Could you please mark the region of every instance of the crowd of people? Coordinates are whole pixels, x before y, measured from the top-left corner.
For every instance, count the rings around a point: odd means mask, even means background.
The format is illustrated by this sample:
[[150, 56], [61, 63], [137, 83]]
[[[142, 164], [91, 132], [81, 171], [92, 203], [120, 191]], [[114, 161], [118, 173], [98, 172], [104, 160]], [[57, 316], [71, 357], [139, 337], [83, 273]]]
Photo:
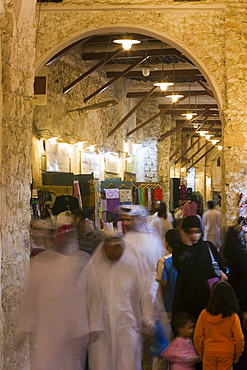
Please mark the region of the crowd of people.
[[207, 201], [207, 209], [201, 217], [197, 214], [197, 199], [193, 198], [185, 203], [181, 201], [173, 216], [168, 210], [165, 203], [161, 203], [156, 214], [149, 217], [144, 209], [137, 205], [119, 206], [118, 217], [121, 227], [105, 230], [102, 222], [99, 229], [95, 227], [95, 212], [91, 209], [86, 212], [79, 210], [73, 211], [66, 223], [57, 227], [50, 219], [32, 219], [30, 232], [32, 249], [30, 273], [25, 291], [16, 338], [16, 346], [21, 347], [25, 341], [29, 341], [31, 370], [169, 370], [195, 369], [214, 370], [247, 369], [247, 356], [244, 341], [247, 331], [247, 255], [242, 246], [236, 228], [229, 228], [223, 248], [221, 248], [221, 237], [220, 212], [215, 210], [213, 201]]

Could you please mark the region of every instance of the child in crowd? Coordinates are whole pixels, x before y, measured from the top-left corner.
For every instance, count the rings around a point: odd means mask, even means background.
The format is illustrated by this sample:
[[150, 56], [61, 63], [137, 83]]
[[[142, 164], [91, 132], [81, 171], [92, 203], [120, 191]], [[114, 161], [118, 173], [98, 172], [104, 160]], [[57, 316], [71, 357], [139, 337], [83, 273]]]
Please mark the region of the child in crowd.
[[199, 362], [200, 360], [195, 350], [191, 339], [193, 335], [195, 325], [195, 321], [193, 317], [185, 312], [179, 312], [174, 315], [172, 322], [172, 326], [176, 337], [162, 353], [162, 356], [166, 358], [170, 363], [170, 370], [189, 370], [194, 369], [195, 364]]
[[231, 370], [233, 363], [237, 362], [244, 348], [244, 337], [242, 332], [239, 318], [236, 312], [238, 312], [238, 303], [232, 287], [230, 284], [224, 281], [220, 281], [214, 285], [213, 291], [206, 309], [203, 310], [200, 315], [197, 322], [194, 335], [194, 341], [195, 347], [199, 355], [203, 362], [203, 370]]

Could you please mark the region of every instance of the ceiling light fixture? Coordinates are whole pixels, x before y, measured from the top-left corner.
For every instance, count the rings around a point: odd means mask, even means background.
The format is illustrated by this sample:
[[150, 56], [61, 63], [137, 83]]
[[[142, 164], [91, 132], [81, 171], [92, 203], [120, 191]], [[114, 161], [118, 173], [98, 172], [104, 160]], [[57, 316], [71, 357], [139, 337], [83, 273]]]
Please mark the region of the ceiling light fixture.
[[126, 51], [131, 49], [132, 45], [137, 44], [141, 43], [140, 42], [139, 40], [125, 39], [116, 39], [118, 40], [113, 40], [114, 43], [122, 44], [123, 49], [126, 50]]
[[220, 140], [214, 139], [208, 141], [212, 142], [213, 145], [217, 144]]
[[205, 134], [205, 139], [207, 140], [211, 140], [209, 139], [214, 135], [207, 134], [206, 136]]
[[175, 89], [175, 64], [173, 61], [173, 82], [174, 90], [173, 94], [165, 96], [167, 97], [165, 98], [169, 98], [173, 100], [172, 101], [173, 103], [177, 102], [180, 98], [184, 97], [184, 95], [178, 94], [176, 94]]
[[220, 145], [219, 145], [216, 147], [220, 150], [222, 150], [222, 146]]
[[208, 134], [209, 131], [205, 130], [203, 131], [198, 131], [199, 134], [201, 134], [199, 135], [203, 137], [204, 136], [207, 134]]
[[[190, 107], [190, 80], [189, 83], [189, 105], [188, 112], [186, 113], [181, 114], [181, 115], [186, 117], [187, 120], [191, 120], [193, 117], [194, 116], [198, 115], [197, 114], [196, 112], [191, 112]], [[195, 104], [196, 106], [196, 103]]]
[[165, 81], [164, 75], [163, 58], [163, 44], [161, 41], [161, 52], [162, 56], [161, 54], [162, 60], [162, 78], [160, 82], [154, 83], [154, 86], [156, 86], [160, 87], [161, 91], [166, 91], [169, 86], [173, 86], [174, 84], [173, 82], [169, 82]]

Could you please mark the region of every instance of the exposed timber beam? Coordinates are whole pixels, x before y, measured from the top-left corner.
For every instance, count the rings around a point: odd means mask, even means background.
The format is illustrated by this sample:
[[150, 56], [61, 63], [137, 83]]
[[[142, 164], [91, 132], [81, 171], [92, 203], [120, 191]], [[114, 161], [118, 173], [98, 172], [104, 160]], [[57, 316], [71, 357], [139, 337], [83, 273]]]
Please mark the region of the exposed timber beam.
[[[200, 135], [199, 137], [196, 141], [195, 139], [195, 142], [191, 144], [191, 146], [184, 151], [181, 155], [175, 162], [176, 165], [182, 157], [188, 152], [198, 143], [199, 143], [199, 142], [202, 137]], [[209, 132], [210, 130], [214, 125], [213, 123], [208, 129]], [[206, 122], [207, 118], [204, 120], [204, 124]], [[188, 163], [187, 161], [186, 164]], [[200, 127], [201, 129], [201, 126]]]
[[177, 105], [181, 100], [185, 99], [185, 97], [182, 98], [181, 98], [176, 102], [172, 103], [167, 109], [163, 110], [162, 110], [158, 113], [151, 117], [147, 120], [142, 123], [129, 132], [128, 131], [127, 136], [129, 136], [141, 128], [142, 128], [160, 116], [164, 114], [173, 107]]
[[118, 51], [108, 55], [108, 58], [105, 60], [101, 61], [84, 73], [75, 80], [68, 85], [63, 89], [63, 93], [65, 94], [66, 93], [79, 82], [86, 77], [101, 67], [102, 67], [108, 62], [112, 59], [113, 55], [116, 56], [120, 54], [123, 50], [124, 49], [119, 49]]
[[[202, 90], [198, 91], [192, 91], [191, 90], [190, 95], [188, 91], [180, 91], [178, 92], [184, 95], [184, 97], [187, 97], [192, 96], [190, 97], [197, 96], [206, 96], [210, 95], [205, 91], [201, 91]], [[128, 92], [126, 95], [127, 98], [139, 98], [145, 95], [148, 92], [143, 91], [139, 91], [141, 92]], [[172, 92], [171, 91], [167, 91], [165, 92], [157, 92], [153, 93], [152, 97], [158, 98], [159, 97], [164, 97], [167, 95], [171, 95]]]
[[168, 131], [164, 134], [160, 136], [159, 140], [158, 140], [159, 142], [164, 140], [164, 139], [168, 137], [177, 131], [181, 129], [188, 124], [189, 124], [193, 122], [199, 117], [205, 115], [209, 110], [205, 109], [207, 110], [205, 110], [199, 115], [195, 117], [190, 120], [185, 120], [183, 124], [179, 126], [177, 126], [172, 129]]
[[190, 139], [203, 125], [207, 120], [207, 117], [206, 117], [197, 128], [194, 129], [191, 133], [181, 144], [173, 153], [170, 157], [169, 160], [170, 160], [174, 157], [175, 157], [178, 152], [183, 148]]
[[146, 58], [142, 59], [131, 65], [121, 73], [117, 76], [111, 80], [107, 82], [107, 83], [97, 90], [84, 99], [84, 103], [85, 103], [92, 98], [102, 92], [116, 81], [122, 77], [124, 77], [126, 73], [127, 73], [143, 62], [150, 57], [144, 57]]
[[[193, 79], [195, 75], [201, 75], [201, 72], [197, 69], [184, 69], [180, 70], [176, 70], [176, 76], [193, 76]], [[165, 77], [166, 76], [173, 76], [173, 70], [163, 70], [165, 71], [159, 70], [155, 70], [157, 71], [151, 71], [150, 76], [153, 77], [161, 77], [164, 72]], [[129, 78], [143, 78], [143, 75], [141, 71], [132, 71], [134, 72], [130, 72], [124, 77]], [[108, 71], [106, 74], [108, 79], [109, 78], [115, 77], [118, 72], [116, 71]]]
[[154, 92], [157, 87], [158, 86], [153, 86], [151, 90], [138, 102], [135, 106], [120, 122], [109, 132], [108, 137], [110, 137], [125, 121], [141, 106], [150, 95]]
[[208, 143], [208, 141], [207, 141], [195, 152], [197, 153], [195, 153], [188, 159], [187, 160], [187, 161], [183, 163], [183, 166], [187, 165], [192, 159], [193, 161], [193, 159], [201, 150], [205, 148]]
[[59, 60], [61, 57], [65, 55], [69, 52], [75, 48], [79, 45], [81, 45], [85, 43], [90, 40], [93, 36], [90, 36], [86, 38], [78, 41], [70, 45], [59, 52], [52, 57], [46, 64], [48, 66], [52, 65], [55, 61]]
[[[218, 119], [214, 120], [209, 118], [211, 117], [209, 115], [208, 120], [208, 122], [209, 124], [213, 122], [215, 127], [218, 126], [222, 127], [221, 126], [221, 121]], [[181, 119], [177, 119], [176, 122], [177, 125], [179, 125], [183, 123], [184, 122], [182, 118]], [[198, 121], [198, 124], [200, 124], [200, 121]]]
[[202, 159], [210, 152], [214, 149], [217, 149], [214, 145], [209, 149], [197, 160], [189, 167], [188, 167], [187, 171], [193, 167]]
[[[120, 59], [129, 58], [136, 58], [145, 57], [148, 53], [148, 56], [169, 56], [176, 55], [174, 56], [179, 56], [183, 55], [177, 50], [173, 48], [171, 48], [163, 49], [163, 54], [161, 50], [161, 49], [156, 48], [158, 49], [152, 49], [144, 50], [138, 49], [140, 50], [135, 50], [133, 49], [128, 51], [124, 51], [122, 55], [117, 59], [122, 58]], [[83, 60], [104, 60], [107, 54], [107, 52], [92, 53], [93, 52], [89, 53], [84, 53], [82, 57]]]
[[[207, 103], [209, 104], [198, 104], [196, 105], [196, 109], [218, 109], [218, 108], [217, 104], [213, 104]], [[177, 107], [178, 111], [179, 109], [183, 110], [191, 108], [191, 105], [187, 104], [182, 104]], [[165, 108], [169, 105], [167, 104], [160, 104], [159, 107], [159, 109], [167, 109]]]
[[194, 146], [200, 142], [201, 138], [201, 136], [199, 136], [191, 145], [191, 146], [186, 149], [176, 160], [174, 163], [176, 165], [186, 153], [190, 151]]
[[214, 95], [213, 93], [200, 79], [195, 76], [193, 76], [193, 79], [209, 93], [209, 95], [211, 95], [214, 99]]
[[[182, 107], [180, 110], [180, 106], [178, 109], [171, 110], [167, 111], [167, 115], [168, 114], [172, 116], [181, 116], [182, 113], [186, 113]], [[214, 111], [209, 110], [211, 108], [207, 108], [207, 106], [203, 109], [205, 110], [206, 109], [210, 111], [208, 111], [207, 115], [209, 116], [213, 116], [212, 115], [214, 116], [219, 114], [219, 112], [214, 110]], [[194, 112], [197, 112], [197, 116], [201, 115], [202, 111], [203, 110], [197, 111], [199, 110], [194, 110], [193, 108], [189, 109]]]

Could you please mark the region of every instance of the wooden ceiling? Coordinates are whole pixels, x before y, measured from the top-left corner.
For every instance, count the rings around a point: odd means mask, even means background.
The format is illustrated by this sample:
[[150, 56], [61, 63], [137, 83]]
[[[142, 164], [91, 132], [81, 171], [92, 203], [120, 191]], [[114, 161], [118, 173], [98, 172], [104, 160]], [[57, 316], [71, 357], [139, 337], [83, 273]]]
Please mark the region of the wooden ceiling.
[[[109, 134], [110, 137], [145, 101], [152, 98], [152, 103], [156, 104], [160, 112], [152, 117], [147, 117], [147, 120], [141, 125], [127, 134], [129, 136], [140, 128], [146, 125], [158, 116], [165, 114], [171, 115], [176, 121], [176, 129], [182, 129], [187, 136], [195, 130], [195, 125], [204, 122], [204, 127], [212, 124], [214, 131], [217, 130], [217, 136], [221, 138], [221, 125], [218, 108], [214, 95], [204, 77], [198, 68], [182, 53], [178, 50], [158, 40], [148, 36], [139, 34], [117, 34], [91, 36], [76, 42], [63, 50], [50, 59], [46, 64], [50, 65], [70, 51], [78, 47], [82, 55], [82, 61], [93, 61], [93, 67], [89, 69], [63, 89], [64, 94], [70, 91], [76, 84], [98, 69], [103, 68], [106, 72], [106, 76], [109, 80], [106, 84], [98, 89], [89, 96], [84, 99], [85, 106], [90, 105], [90, 101], [93, 97], [98, 95], [107, 88], [121, 78], [129, 80], [129, 90], [125, 96], [129, 99], [135, 99], [135, 106], [114, 128]], [[118, 39], [126, 37], [128, 38], [140, 40], [141, 44], [133, 45], [129, 51], [123, 50], [121, 46], [112, 42], [114, 39]], [[175, 82], [175, 86], [170, 87], [167, 91], [163, 92], [158, 88], [153, 88], [153, 83], [161, 79]], [[182, 99], [176, 103], [172, 104], [170, 99], [164, 97], [174, 92], [184, 95]], [[180, 114], [186, 113], [189, 109], [197, 113], [197, 117], [187, 122]], [[150, 75], [144, 76], [142, 72], [143, 65], [150, 67]], [[168, 135], [164, 135], [159, 139], [163, 140]], [[199, 136], [196, 132], [192, 136]]]

